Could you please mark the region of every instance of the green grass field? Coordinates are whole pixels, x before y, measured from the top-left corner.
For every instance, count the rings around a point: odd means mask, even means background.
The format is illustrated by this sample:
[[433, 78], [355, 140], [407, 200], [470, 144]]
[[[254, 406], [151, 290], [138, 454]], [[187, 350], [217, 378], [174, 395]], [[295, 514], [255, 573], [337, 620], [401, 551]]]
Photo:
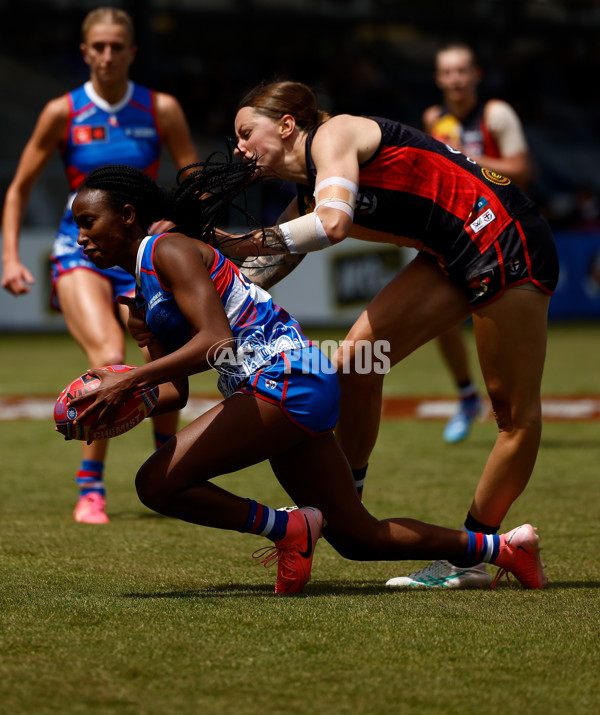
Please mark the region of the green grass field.
[[[0, 713], [189, 714], [420, 713], [596, 713], [600, 711], [600, 521], [600, 422], [547, 422], [533, 479], [506, 519], [507, 529], [528, 520], [539, 526], [550, 585], [544, 592], [530, 592], [504, 582], [493, 592], [385, 590], [384, 581], [420, 567], [422, 563], [359, 563], [345, 561], [322, 540], [317, 548], [311, 581], [301, 597], [274, 597], [274, 571], [252, 565], [251, 552], [263, 543], [251, 536], [202, 528], [157, 516], [138, 503], [132, 477], [151, 449], [148, 424], [114, 440], [107, 463], [109, 526], [78, 525], [72, 521], [79, 447], [61, 440], [49, 421], [0, 422], [0, 552]], [[365, 504], [377, 516], [405, 515], [450, 526], [460, 526], [494, 437], [494, 424], [482, 422], [463, 445], [447, 446], [441, 441], [442, 421], [384, 422], [365, 490]], [[0, 395], [55, 395], [86, 367], [85, 360], [68, 337], [0, 335]], [[551, 395], [600, 394], [598, 325], [552, 325], [544, 391]], [[387, 394], [452, 395], [452, 388], [432, 344], [394, 369], [387, 380]], [[265, 465], [219, 479], [226, 488], [276, 506], [289, 502]], [[192, 391], [215, 393], [213, 376], [198, 376], [192, 382]]]

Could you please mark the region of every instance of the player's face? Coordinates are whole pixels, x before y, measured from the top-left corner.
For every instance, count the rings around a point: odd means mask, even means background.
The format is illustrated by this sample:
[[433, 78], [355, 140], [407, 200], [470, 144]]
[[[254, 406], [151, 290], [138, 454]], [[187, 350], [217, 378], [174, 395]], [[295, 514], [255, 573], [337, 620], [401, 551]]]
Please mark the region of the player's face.
[[109, 268], [115, 265], [121, 265], [122, 255], [126, 246], [126, 240], [124, 230], [123, 214], [110, 206], [105, 192], [97, 189], [84, 189], [78, 193], [73, 202], [72, 209], [74, 219], [79, 229], [78, 244], [82, 247], [85, 254], [98, 268]]
[[435, 79], [438, 86], [442, 91], [447, 99], [451, 101], [458, 101], [470, 97], [475, 91], [480, 78], [480, 70], [474, 63], [471, 55], [468, 51], [461, 49], [452, 49], [439, 53], [437, 58]]
[[127, 30], [123, 25], [111, 23], [97, 23], [89, 29], [85, 42], [81, 46], [85, 62], [89, 65], [92, 76], [96, 76], [101, 82], [117, 82], [127, 78], [130, 66], [135, 56], [136, 49]]
[[276, 171], [283, 149], [281, 134], [281, 124], [261, 114], [251, 107], [243, 107], [238, 111], [235, 121], [235, 129], [237, 140], [236, 154], [248, 159], [258, 156], [260, 165], [267, 166]]

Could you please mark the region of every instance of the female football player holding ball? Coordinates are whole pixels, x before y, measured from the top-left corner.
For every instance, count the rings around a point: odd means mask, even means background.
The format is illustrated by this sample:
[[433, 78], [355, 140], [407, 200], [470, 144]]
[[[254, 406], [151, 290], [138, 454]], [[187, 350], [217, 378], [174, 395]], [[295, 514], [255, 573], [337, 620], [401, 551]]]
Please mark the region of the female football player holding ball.
[[[309, 580], [315, 544], [320, 533], [346, 558], [361, 560], [449, 558], [467, 565], [487, 561], [513, 572], [526, 588], [544, 588], [545, 582], [535, 529], [527, 524], [501, 536], [448, 529], [406, 518], [376, 519], [365, 509], [357, 493], [349, 465], [333, 434], [339, 403], [338, 380], [303, 333], [299, 324], [281, 307], [274, 305], [269, 294], [245, 278], [235, 265], [207, 242], [181, 233], [148, 235], [149, 226], [159, 218], [169, 218], [184, 230], [195, 228], [194, 235], [214, 242], [214, 218], [231, 197], [219, 193], [228, 171], [254, 174], [254, 166], [231, 163], [216, 168], [203, 164], [170, 195], [143, 172], [119, 165], [97, 169], [83, 181], [72, 207], [84, 253], [98, 267], [118, 265], [136, 278], [137, 289], [130, 323], [136, 338], [147, 344], [153, 361], [124, 373], [89, 371], [102, 380], [81, 420], [97, 412], [98, 422], [107, 422], [132, 393], [151, 385], [161, 386], [156, 412], [178, 409], [188, 400], [188, 376], [215, 366], [224, 400], [186, 426], [147, 460], [137, 473], [136, 487], [142, 503], [162, 514], [196, 524], [263, 535], [275, 544], [261, 555], [266, 565], [278, 561], [277, 593], [298, 593]], [[214, 478], [269, 459], [276, 478], [299, 509], [281, 511], [231, 493], [213, 483]]]

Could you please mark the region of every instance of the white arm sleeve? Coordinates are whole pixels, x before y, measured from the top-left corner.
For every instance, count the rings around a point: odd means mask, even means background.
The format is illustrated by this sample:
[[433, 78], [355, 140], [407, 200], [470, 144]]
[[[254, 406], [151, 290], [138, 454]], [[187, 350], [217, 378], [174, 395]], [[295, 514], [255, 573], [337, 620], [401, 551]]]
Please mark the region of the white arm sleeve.
[[291, 254], [302, 254], [322, 249], [332, 244], [328, 238], [322, 223], [316, 212], [313, 212], [279, 225], [279, 229]]
[[[342, 177], [332, 176], [320, 182], [315, 188], [314, 195], [317, 201], [316, 206], [313, 212], [279, 225], [279, 229], [291, 254], [302, 254], [322, 249], [332, 244], [317, 213], [317, 209], [322, 206], [345, 212], [352, 220], [357, 199], [358, 187], [355, 183]], [[336, 195], [335, 187], [343, 189], [343, 196]]]

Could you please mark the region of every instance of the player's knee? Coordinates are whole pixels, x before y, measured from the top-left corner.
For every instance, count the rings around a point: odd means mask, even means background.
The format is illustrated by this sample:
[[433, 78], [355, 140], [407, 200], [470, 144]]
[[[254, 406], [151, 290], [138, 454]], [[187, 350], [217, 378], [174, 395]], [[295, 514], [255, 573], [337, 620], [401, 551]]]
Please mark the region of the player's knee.
[[157, 470], [152, 468], [149, 462], [153, 461], [151, 457], [138, 471], [135, 481], [135, 485], [136, 491], [141, 502], [147, 507], [156, 511], [161, 512], [167, 496], [161, 486], [162, 480], [157, 479]]
[[350, 385], [354, 384], [365, 386], [380, 382], [389, 371], [391, 367], [391, 361], [389, 355], [390, 347], [388, 341], [378, 340], [376, 341], [361, 339], [359, 340], [345, 340], [337, 349], [332, 359], [332, 363], [336, 368], [339, 381]]
[[153, 490], [146, 470], [145, 470], [143, 465], [138, 471], [135, 481], [135, 486], [138, 497], [143, 504], [149, 508], [154, 508]]
[[125, 358], [125, 345], [122, 333], [113, 331], [99, 331], [91, 341], [83, 341], [83, 347], [89, 362], [92, 367], [100, 367], [108, 365], [124, 364]]
[[102, 367], [110, 365], [117, 365], [124, 364], [125, 360], [125, 355], [124, 350], [117, 347], [112, 347], [108, 344], [98, 346], [95, 348], [86, 349], [86, 355], [92, 367]]
[[520, 405], [512, 403], [510, 400], [490, 394], [492, 413], [497, 424], [500, 432], [514, 432], [524, 430], [528, 432], [538, 432], [541, 428], [542, 415], [541, 414], [541, 402], [538, 400], [529, 404]]
[[380, 384], [382, 380], [378, 374], [373, 372], [357, 370], [355, 365], [348, 364], [341, 364], [337, 366], [337, 375], [340, 388], [343, 393], [348, 393], [360, 391], [377, 393]]

